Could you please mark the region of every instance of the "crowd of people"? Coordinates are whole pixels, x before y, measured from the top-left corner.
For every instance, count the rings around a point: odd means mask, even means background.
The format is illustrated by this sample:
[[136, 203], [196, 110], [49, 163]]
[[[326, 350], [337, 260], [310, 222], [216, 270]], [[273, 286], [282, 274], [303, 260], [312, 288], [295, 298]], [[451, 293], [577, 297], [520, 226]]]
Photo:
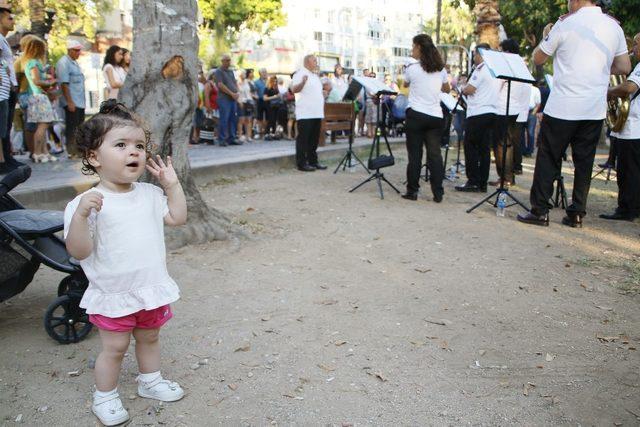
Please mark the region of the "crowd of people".
[[[54, 64], [47, 60], [47, 45], [44, 39], [29, 33], [22, 33], [16, 46], [10, 46], [5, 36], [14, 29], [14, 15], [8, 5], [0, 5], [0, 55], [2, 62], [0, 69], [0, 137], [2, 148], [0, 155], [0, 174], [9, 172], [23, 164], [14, 158], [14, 154], [28, 154], [28, 158], [35, 163], [56, 162], [65, 152], [71, 158], [77, 157], [78, 153], [74, 139], [75, 131], [85, 120], [86, 98], [85, 77], [78, 60], [84, 47], [79, 41], [70, 38], [67, 42], [67, 52]], [[128, 49], [113, 45], [108, 48], [104, 58], [103, 71], [105, 85], [104, 99], [116, 99], [126, 77], [130, 63], [130, 53]]]

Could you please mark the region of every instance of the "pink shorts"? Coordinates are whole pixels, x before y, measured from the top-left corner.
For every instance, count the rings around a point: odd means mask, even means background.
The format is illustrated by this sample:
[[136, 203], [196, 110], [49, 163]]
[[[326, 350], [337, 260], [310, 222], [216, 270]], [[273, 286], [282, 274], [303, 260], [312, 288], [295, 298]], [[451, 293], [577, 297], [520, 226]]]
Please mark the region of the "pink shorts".
[[132, 314], [121, 317], [113, 318], [97, 314], [89, 314], [89, 321], [100, 329], [115, 332], [129, 332], [135, 329], [157, 329], [164, 325], [168, 320], [172, 318], [172, 312], [169, 305], [165, 305], [152, 310], [142, 310]]

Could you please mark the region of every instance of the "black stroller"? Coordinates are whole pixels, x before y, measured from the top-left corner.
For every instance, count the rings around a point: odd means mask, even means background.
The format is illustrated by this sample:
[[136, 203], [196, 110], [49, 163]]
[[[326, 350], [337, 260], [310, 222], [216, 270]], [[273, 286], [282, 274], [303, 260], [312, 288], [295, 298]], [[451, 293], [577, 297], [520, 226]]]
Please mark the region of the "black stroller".
[[27, 166], [22, 166], [5, 176], [0, 183], [0, 303], [22, 292], [32, 280], [41, 263], [51, 268], [69, 274], [58, 284], [57, 297], [48, 307], [44, 317], [44, 328], [52, 338], [62, 344], [77, 343], [86, 337], [93, 328], [85, 311], [78, 306], [88, 284], [88, 280], [77, 262], [70, 257], [62, 240], [54, 234], [63, 229], [63, 213], [59, 211], [50, 211], [25, 209], [21, 204], [8, 194], [16, 186], [24, 182], [30, 177], [31, 169]]

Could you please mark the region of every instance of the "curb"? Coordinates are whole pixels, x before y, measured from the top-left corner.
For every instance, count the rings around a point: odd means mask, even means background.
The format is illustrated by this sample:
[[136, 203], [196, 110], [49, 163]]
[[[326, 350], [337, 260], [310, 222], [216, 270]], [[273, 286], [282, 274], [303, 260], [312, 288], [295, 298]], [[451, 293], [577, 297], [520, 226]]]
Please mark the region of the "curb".
[[[294, 169], [296, 164], [295, 153], [284, 155], [280, 154], [266, 155], [264, 157], [220, 163], [212, 162], [192, 166], [191, 174], [199, 185], [208, 184], [223, 176], [253, 176], [257, 174], [277, 171], [283, 169]], [[31, 189], [20, 192], [19, 188], [11, 194], [22, 204], [31, 208], [45, 207], [62, 209], [71, 200], [77, 195], [93, 187], [97, 181], [84, 178], [72, 183], [40, 189]], [[346, 145], [334, 146], [330, 144], [318, 149], [318, 158], [325, 162], [338, 162], [346, 152]], [[370, 143], [355, 143], [353, 149], [365, 163], [369, 152]], [[388, 141], [391, 146], [404, 145], [404, 139], [394, 139]]]

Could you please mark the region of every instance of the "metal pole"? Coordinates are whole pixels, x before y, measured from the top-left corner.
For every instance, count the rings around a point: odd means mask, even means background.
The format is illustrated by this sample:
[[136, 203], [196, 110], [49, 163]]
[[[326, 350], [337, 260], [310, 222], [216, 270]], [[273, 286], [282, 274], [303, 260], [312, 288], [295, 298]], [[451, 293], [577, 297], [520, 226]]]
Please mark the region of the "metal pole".
[[436, 34], [436, 44], [439, 44], [440, 42], [441, 19], [442, 5], [442, 0], [438, 0], [437, 5], [437, 13]]

